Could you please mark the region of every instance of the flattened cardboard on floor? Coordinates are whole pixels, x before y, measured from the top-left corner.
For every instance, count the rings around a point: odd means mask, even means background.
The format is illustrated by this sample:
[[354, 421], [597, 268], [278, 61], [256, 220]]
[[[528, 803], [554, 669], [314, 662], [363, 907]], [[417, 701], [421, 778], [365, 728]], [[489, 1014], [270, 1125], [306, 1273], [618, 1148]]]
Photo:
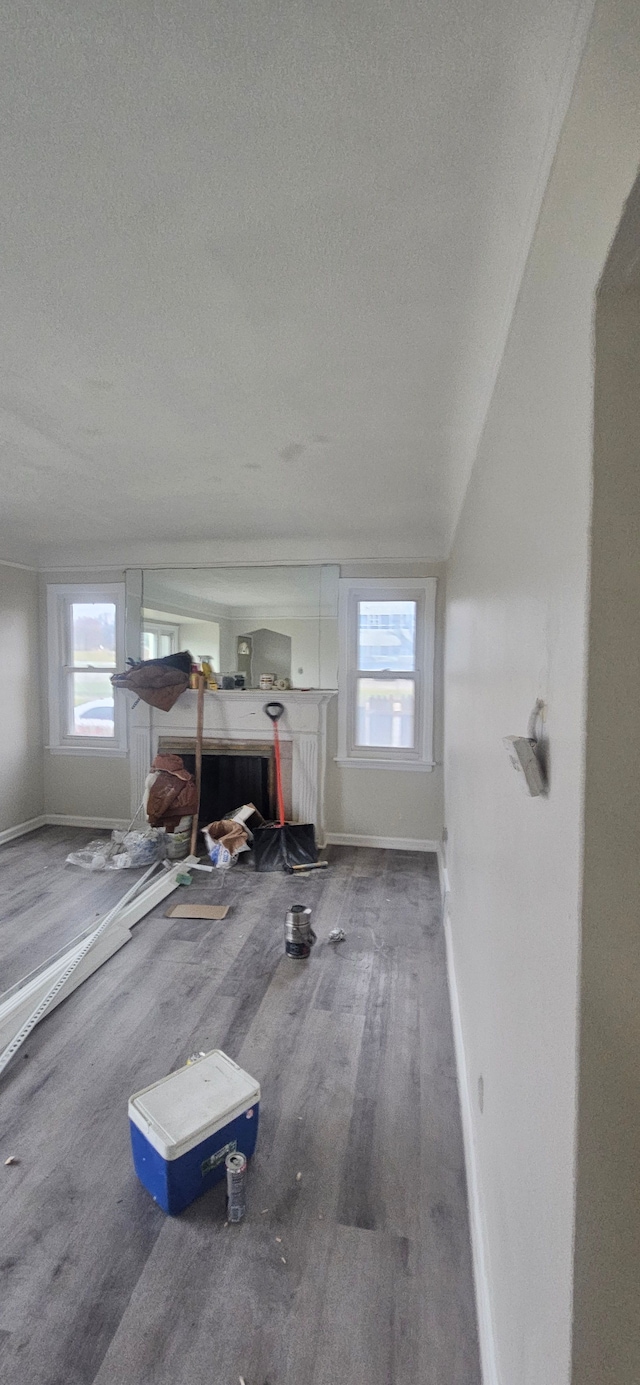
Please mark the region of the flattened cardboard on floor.
[[172, 918], [210, 920], [222, 920], [228, 915], [230, 906], [199, 904], [178, 904], [166, 913], [165, 917]]

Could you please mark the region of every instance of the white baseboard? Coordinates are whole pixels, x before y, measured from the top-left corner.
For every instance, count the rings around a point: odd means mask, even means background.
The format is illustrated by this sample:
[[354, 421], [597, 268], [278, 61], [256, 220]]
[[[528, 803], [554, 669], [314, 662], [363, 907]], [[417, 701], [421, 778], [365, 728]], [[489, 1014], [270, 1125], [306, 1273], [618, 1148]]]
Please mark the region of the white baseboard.
[[102, 817], [86, 817], [73, 815], [55, 814], [47, 814], [44, 819], [45, 825], [53, 825], [101, 830], [126, 829], [130, 822], [126, 819]]
[[129, 824], [126, 819], [108, 818], [96, 818], [57, 814], [44, 814], [19, 824], [0, 832], [0, 846], [46, 826], [52, 825], [72, 827], [78, 827], [96, 830], [126, 829]]
[[0, 832], [0, 845], [4, 844], [38, 829], [46, 825], [47, 821], [46, 816], [42, 815], [19, 824]]
[[481, 1198], [472, 1109], [472, 1099], [465, 1050], [450, 919], [448, 914], [445, 918], [445, 932], [448, 982], [454, 1039], [463, 1135], [475, 1288], [483, 1385], [500, 1385], [487, 1258], [487, 1238]]
[[326, 833], [326, 844], [333, 845], [350, 846], [421, 852], [430, 852], [437, 853], [439, 843], [434, 840], [391, 837], [384, 837], [335, 833]]
[[438, 869], [440, 884], [441, 898], [444, 907], [446, 897], [450, 892], [450, 887], [449, 878], [444, 855], [443, 842], [437, 844]]

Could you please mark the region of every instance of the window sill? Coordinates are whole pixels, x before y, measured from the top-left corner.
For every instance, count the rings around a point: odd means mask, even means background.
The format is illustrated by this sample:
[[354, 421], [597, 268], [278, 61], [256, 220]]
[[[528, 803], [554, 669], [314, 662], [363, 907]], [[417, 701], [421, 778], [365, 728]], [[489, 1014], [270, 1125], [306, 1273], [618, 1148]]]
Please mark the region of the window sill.
[[47, 745], [43, 748], [53, 755], [64, 755], [107, 758], [127, 758], [129, 751], [120, 747], [105, 746], [95, 747], [82, 744], [77, 746], [67, 746]]
[[342, 768], [379, 769], [396, 771], [425, 772], [432, 772], [436, 766], [434, 762], [411, 760], [401, 760], [379, 759], [364, 757], [344, 757], [336, 756], [333, 761]]

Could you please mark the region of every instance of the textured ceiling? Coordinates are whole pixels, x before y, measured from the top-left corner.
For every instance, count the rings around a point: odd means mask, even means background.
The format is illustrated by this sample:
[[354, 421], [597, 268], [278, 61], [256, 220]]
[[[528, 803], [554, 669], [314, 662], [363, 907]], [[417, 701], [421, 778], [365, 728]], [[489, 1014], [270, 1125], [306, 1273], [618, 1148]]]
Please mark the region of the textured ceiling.
[[584, 30], [587, 0], [289, 0], [73, 1], [50, 5], [25, 0], [3, 13], [0, 59], [2, 310], [0, 317], [0, 542], [7, 557], [63, 546], [195, 540], [288, 541], [336, 539], [379, 553], [445, 554], [470, 468]]

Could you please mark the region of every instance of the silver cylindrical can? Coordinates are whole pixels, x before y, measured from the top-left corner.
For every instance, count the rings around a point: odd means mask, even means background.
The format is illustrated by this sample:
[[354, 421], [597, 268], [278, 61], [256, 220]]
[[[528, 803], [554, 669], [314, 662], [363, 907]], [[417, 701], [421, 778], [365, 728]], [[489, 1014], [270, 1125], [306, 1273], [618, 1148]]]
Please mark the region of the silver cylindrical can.
[[235, 1152], [226, 1156], [225, 1162], [227, 1185], [227, 1221], [232, 1222], [239, 1222], [245, 1214], [246, 1206], [246, 1181], [247, 1161], [245, 1155], [239, 1152]]
[[286, 955], [296, 959], [308, 958], [312, 947], [316, 940], [316, 936], [311, 925], [311, 909], [301, 905], [294, 905], [288, 910], [285, 921], [285, 949]]

